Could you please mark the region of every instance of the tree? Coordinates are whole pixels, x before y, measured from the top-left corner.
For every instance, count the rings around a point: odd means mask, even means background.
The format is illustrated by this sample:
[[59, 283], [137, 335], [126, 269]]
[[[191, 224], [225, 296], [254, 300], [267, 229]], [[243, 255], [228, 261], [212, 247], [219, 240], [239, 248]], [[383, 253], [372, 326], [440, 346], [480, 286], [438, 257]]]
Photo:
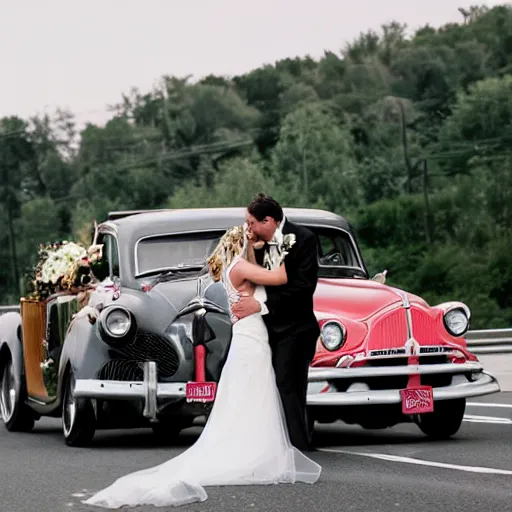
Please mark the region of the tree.
[[357, 170], [351, 149], [351, 135], [346, 126], [339, 126], [334, 116], [319, 103], [300, 106], [285, 117], [281, 128], [279, 141], [273, 153], [272, 174], [277, 184], [282, 190], [282, 196], [287, 201], [297, 205], [323, 204], [327, 209], [334, 210], [356, 206], [360, 202]]
[[19, 211], [23, 200], [23, 196], [27, 189], [28, 168], [34, 164], [35, 152], [27, 130], [27, 123], [16, 117], [0, 119], [0, 195], [6, 215], [7, 229], [9, 236], [10, 260], [12, 282], [11, 290], [18, 289], [20, 285], [18, 256], [16, 242], [16, 234], [14, 225], [15, 217], [19, 215]]

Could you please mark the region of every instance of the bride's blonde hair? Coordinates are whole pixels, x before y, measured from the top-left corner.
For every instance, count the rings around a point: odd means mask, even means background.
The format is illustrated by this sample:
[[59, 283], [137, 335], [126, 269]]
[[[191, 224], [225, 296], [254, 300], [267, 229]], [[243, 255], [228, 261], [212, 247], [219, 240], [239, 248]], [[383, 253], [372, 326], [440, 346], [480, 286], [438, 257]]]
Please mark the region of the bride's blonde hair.
[[208, 268], [213, 280], [217, 282], [221, 280], [223, 271], [228, 268], [234, 259], [236, 257], [244, 253], [246, 242], [245, 227], [243, 226], [236, 226], [230, 229], [223, 235], [215, 249], [207, 260]]

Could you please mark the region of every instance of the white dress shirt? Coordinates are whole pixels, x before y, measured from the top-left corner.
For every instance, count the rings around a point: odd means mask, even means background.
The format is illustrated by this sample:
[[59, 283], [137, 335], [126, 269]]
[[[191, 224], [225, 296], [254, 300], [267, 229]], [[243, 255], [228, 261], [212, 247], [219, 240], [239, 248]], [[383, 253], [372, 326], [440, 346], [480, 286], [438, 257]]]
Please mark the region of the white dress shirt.
[[[283, 236], [282, 234], [282, 230], [286, 221], [287, 220], [284, 216], [282, 220], [276, 229], [276, 231], [271, 241], [271, 242], [278, 243], [282, 243]], [[262, 316], [267, 314], [269, 313], [267, 305], [263, 301], [259, 300], [258, 302], [260, 303], [261, 310], [260, 312]]]

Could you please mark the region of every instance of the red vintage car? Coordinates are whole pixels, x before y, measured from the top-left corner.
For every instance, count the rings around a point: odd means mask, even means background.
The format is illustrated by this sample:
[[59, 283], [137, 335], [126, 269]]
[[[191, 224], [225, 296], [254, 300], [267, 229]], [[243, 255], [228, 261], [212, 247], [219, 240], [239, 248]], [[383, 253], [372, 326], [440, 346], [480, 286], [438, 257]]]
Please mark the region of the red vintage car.
[[402, 422], [415, 422], [428, 437], [446, 438], [455, 434], [460, 427], [465, 412], [466, 398], [499, 392], [500, 388], [495, 378], [485, 372], [477, 357], [469, 352], [464, 338], [469, 326], [470, 311], [462, 302], [445, 303], [432, 307], [419, 297], [381, 283], [364, 279], [320, 279], [316, 294], [315, 307], [322, 331], [310, 373], [308, 402], [312, 419], [324, 423], [340, 420], [370, 429], [386, 428]]
[[[43, 280], [39, 284], [44, 294], [21, 299], [20, 313], [8, 313], [0, 317], [0, 413], [8, 431], [30, 430], [41, 416], [61, 416], [64, 437], [68, 445], [88, 445], [97, 429], [151, 427], [167, 439], [191, 425], [195, 418], [208, 414], [231, 341], [231, 328], [225, 291], [221, 283], [213, 283], [205, 269], [205, 260], [227, 228], [244, 222], [244, 208], [213, 209], [111, 212], [107, 221], [99, 225], [89, 252], [66, 243], [60, 249], [92, 261], [96, 283], [76, 288], [54, 289]], [[442, 439], [456, 433], [463, 419], [466, 398], [499, 392], [498, 383], [468, 350], [463, 336], [469, 328], [470, 311], [462, 302], [452, 302], [430, 307], [423, 299], [384, 284], [385, 274], [370, 278], [350, 225], [340, 216], [321, 210], [285, 209], [286, 218], [309, 228], [318, 239], [319, 280], [315, 296], [315, 310], [322, 330], [309, 378], [308, 401], [310, 422], [332, 422], [339, 420], [369, 428], [385, 428], [401, 422], [415, 421], [426, 435]], [[46, 258], [41, 275], [53, 271]]]

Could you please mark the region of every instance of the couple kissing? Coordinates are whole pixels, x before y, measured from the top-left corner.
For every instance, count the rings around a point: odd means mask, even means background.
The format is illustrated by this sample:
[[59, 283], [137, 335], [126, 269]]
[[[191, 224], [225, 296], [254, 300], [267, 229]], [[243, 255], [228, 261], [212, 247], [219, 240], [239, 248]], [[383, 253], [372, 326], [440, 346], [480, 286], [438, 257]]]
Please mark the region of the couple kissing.
[[232, 228], [225, 233], [207, 261], [212, 278], [226, 288], [233, 327], [231, 345], [218, 385], [216, 398], [210, 416], [198, 440], [184, 452], [160, 465], [124, 476], [83, 503], [111, 509], [149, 505], [158, 507], [183, 505], [207, 500], [205, 486], [256, 485], [303, 482], [312, 484], [318, 480], [322, 468], [302, 452], [311, 450], [306, 408], [309, 365], [314, 355], [319, 329], [313, 309], [313, 296], [317, 282], [318, 263], [316, 239], [310, 231], [287, 220], [280, 205], [271, 197], [259, 193], [247, 208], [245, 225]]

